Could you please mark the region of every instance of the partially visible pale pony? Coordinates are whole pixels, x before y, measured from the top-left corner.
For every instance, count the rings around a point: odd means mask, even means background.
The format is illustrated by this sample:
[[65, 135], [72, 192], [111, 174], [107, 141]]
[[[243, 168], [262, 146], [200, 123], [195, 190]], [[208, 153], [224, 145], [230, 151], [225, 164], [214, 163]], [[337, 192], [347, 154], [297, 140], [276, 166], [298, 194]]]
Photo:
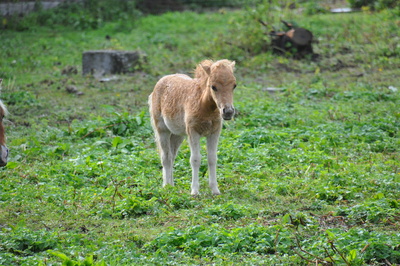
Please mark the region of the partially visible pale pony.
[[195, 70], [195, 79], [183, 74], [176, 74], [165, 76], [158, 81], [152, 93], [149, 97], [149, 102], [152, 125], [154, 130], [163, 168], [163, 186], [174, 185], [173, 174], [173, 163], [183, 140], [187, 134], [191, 153], [190, 161], [192, 169], [191, 195], [199, 195], [199, 168], [201, 163], [200, 144], [200, 137], [206, 137], [207, 145], [209, 176], [209, 186], [214, 195], [220, 194], [216, 177], [217, 150], [218, 142], [222, 127], [222, 119], [229, 120], [234, 116], [235, 110], [233, 106], [233, 91], [236, 86], [236, 80], [234, 73], [235, 62], [224, 59], [217, 61], [205, 60], [200, 63]]
[[[6, 146], [6, 140], [5, 133], [3, 125], [3, 119], [6, 114], [7, 114], [7, 110], [5, 106], [1, 100], [0, 101], [0, 167], [2, 167], [6, 165], [7, 163], [8, 154], [8, 150]], [[2, 79], [0, 79], [0, 89], [1, 91], [1, 87]]]

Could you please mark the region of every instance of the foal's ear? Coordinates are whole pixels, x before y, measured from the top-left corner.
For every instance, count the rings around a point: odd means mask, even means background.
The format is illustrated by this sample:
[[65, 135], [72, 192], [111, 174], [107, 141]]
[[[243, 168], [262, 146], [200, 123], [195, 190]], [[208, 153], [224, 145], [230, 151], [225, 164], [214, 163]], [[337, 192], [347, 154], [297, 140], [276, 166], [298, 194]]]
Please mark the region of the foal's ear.
[[232, 69], [234, 69], [236, 62], [235, 61], [231, 61], [230, 67], [231, 65]]
[[210, 67], [210, 66], [205, 65], [201, 64], [200, 65], [206, 74], [209, 76], [211, 72]]

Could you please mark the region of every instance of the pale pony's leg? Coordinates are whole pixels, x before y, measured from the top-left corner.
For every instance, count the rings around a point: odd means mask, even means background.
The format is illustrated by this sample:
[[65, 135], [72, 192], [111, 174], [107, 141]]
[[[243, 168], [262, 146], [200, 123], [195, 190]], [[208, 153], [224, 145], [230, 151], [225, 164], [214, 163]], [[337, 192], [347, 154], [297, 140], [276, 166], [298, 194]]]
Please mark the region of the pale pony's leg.
[[200, 135], [193, 131], [191, 132], [190, 132], [188, 137], [191, 154], [190, 161], [192, 169], [192, 180], [191, 191], [191, 195], [198, 195], [199, 193], [199, 170], [201, 162], [200, 143]]
[[172, 134], [170, 138], [170, 146], [172, 154], [173, 161], [174, 161], [176, 157], [180, 146], [184, 139], [184, 136], [176, 135]]
[[173, 165], [178, 152], [180, 146], [184, 138], [184, 136], [182, 136], [171, 134], [170, 139], [170, 144], [171, 162], [171, 179], [172, 183], [169, 184], [174, 185], [173, 170]]
[[162, 165], [163, 169], [163, 186], [164, 188], [167, 184], [174, 185], [172, 173], [173, 169], [173, 157], [171, 153], [170, 144], [170, 138], [171, 134], [167, 128], [164, 121], [161, 116], [158, 109], [153, 107], [153, 93], [150, 94], [148, 102], [149, 104], [149, 108], [151, 119], [151, 124], [153, 128], [155, 135], [156, 142], [159, 150]]
[[217, 155], [217, 149], [220, 132], [218, 132], [207, 137], [207, 155], [208, 159], [209, 179], [209, 185], [213, 195], [219, 195], [220, 193], [218, 186], [216, 175]]
[[158, 142], [160, 150], [160, 155], [163, 168], [163, 186], [166, 186], [167, 184], [174, 185], [173, 176], [172, 178], [173, 164], [173, 156], [170, 147], [170, 139], [171, 133], [163, 132], [158, 132]]

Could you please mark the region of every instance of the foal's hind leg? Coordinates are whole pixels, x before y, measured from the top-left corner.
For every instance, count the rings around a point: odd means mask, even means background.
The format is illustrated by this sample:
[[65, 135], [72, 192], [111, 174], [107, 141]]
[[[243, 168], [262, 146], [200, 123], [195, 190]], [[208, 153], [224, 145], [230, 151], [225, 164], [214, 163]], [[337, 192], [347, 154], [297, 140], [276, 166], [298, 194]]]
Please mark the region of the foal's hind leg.
[[166, 186], [168, 184], [174, 186], [173, 171], [173, 164], [178, 151], [181, 144], [184, 138], [183, 136], [175, 135], [168, 132], [161, 133], [159, 132], [158, 134], [162, 165], [163, 165], [163, 186]]
[[172, 155], [173, 161], [174, 161], [177, 155], [179, 148], [182, 143], [184, 139], [184, 136], [176, 135], [172, 134], [170, 138], [170, 147]]
[[170, 139], [170, 144], [169, 149], [171, 158], [171, 169], [170, 178], [171, 182], [167, 184], [169, 184], [174, 185], [173, 170], [173, 165], [178, 152], [180, 146], [184, 138], [184, 136], [182, 136], [171, 134]]
[[158, 143], [160, 151], [160, 154], [163, 170], [162, 169], [163, 175], [163, 186], [166, 186], [167, 184], [174, 185], [172, 174], [173, 170], [173, 155], [171, 151], [170, 142], [171, 133], [165, 131], [163, 132], [159, 132], [157, 133], [158, 137]]

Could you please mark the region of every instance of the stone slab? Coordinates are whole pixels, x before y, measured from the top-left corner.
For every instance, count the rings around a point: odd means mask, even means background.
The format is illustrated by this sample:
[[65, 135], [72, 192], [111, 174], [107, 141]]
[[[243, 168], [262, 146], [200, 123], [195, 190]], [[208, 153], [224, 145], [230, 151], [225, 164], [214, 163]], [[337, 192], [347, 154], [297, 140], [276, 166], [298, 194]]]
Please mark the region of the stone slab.
[[82, 74], [85, 75], [89, 74], [96, 75], [119, 74], [131, 73], [140, 67], [144, 54], [140, 52], [136, 51], [127, 51], [105, 50], [93, 50], [84, 52], [82, 58]]

